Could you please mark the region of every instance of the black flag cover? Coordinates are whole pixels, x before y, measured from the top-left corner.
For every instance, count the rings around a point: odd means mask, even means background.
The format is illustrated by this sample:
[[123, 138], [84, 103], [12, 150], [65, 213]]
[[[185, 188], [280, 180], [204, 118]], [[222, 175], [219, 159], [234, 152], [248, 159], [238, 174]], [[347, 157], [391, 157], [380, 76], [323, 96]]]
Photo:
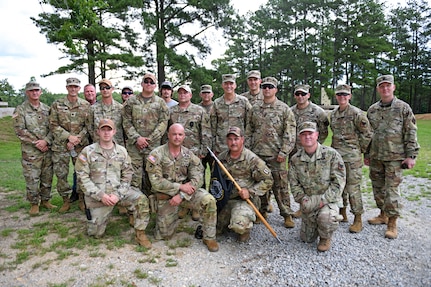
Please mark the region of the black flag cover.
[[218, 164], [214, 161], [213, 167], [212, 176], [211, 174], [210, 194], [213, 195], [216, 200], [217, 208], [218, 211], [221, 211], [228, 201], [233, 188], [233, 183], [229, 180], [224, 177], [222, 172]]

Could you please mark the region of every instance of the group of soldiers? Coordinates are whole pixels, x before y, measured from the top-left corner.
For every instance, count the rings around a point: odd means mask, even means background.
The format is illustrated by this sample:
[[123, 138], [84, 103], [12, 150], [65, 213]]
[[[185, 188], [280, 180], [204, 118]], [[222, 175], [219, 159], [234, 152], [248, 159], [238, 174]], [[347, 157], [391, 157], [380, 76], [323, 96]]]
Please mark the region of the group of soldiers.
[[[78, 97], [81, 83], [77, 78], [68, 78], [66, 82], [67, 96], [57, 100], [49, 107], [40, 101], [41, 89], [37, 82], [26, 83], [26, 101], [16, 109], [13, 115], [15, 131], [22, 144], [22, 162], [28, 200], [31, 204], [30, 215], [38, 215], [40, 206], [50, 209], [58, 208], [50, 203], [53, 173], [57, 178], [57, 190], [63, 201], [59, 213], [70, 210], [72, 187], [68, 182], [69, 163], [73, 162], [77, 181], [74, 185], [81, 210], [87, 210], [87, 234], [99, 238], [104, 235], [109, 217], [117, 203], [129, 217], [129, 222], [136, 232], [136, 240], [141, 245], [151, 249], [151, 242], [145, 232], [150, 219], [150, 212], [156, 212], [155, 240], [168, 239], [174, 234], [179, 220], [191, 209], [193, 219], [202, 221], [202, 238], [209, 251], [216, 252], [219, 248], [216, 237], [229, 229], [237, 233], [240, 243], [249, 240], [253, 224], [261, 221], [248, 202], [252, 202], [265, 220], [273, 209], [270, 198], [273, 193], [286, 229], [295, 227], [294, 217], [301, 217], [300, 238], [306, 242], [314, 242], [319, 236], [318, 251], [329, 251], [333, 232], [338, 228], [340, 221], [348, 221], [346, 209], [349, 203], [355, 220], [349, 227], [350, 232], [359, 232], [363, 229], [362, 220], [363, 206], [361, 193], [362, 161], [369, 166], [375, 200], [381, 214], [369, 220], [369, 224], [387, 224], [386, 238], [397, 238], [396, 222], [401, 208], [399, 187], [403, 168], [413, 168], [419, 148], [417, 141], [415, 118], [409, 105], [394, 96], [395, 86], [393, 76], [385, 75], [377, 78], [377, 91], [381, 97], [380, 101], [370, 107], [367, 114], [349, 103], [352, 96], [350, 85], [338, 85], [335, 90], [338, 107], [328, 115], [323, 109], [310, 101], [310, 86], [301, 84], [296, 85], [294, 91], [295, 105], [290, 107], [276, 97], [278, 82], [274, 77], [261, 78], [260, 71], [252, 70], [247, 75], [248, 91], [239, 96], [236, 92], [236, 75], [224, 73], [221, 85], [225, 94], [213, 101], [212, 85], [201, 85], [200, 94], [203, 102], [196, 104], [191, 103], [192, 91], [188, 85], [180, 85], [177, 90], [177, 101], [172, 99], [173, 85], [168, 81], [161, 83], [159, 96], [155, 92], [157, 84], [155, 74], [145, 73], [141, 83], [142, 91], [136, 94], [127, 86], [122, 89], [123, 104], [114, 100], [112, 94], [115, 89], [110, 80], [104, 78], [98, 83], [102, 99], [96, 101], [96, 88], [89, 84], [84, 87], [85, 100]], [[205, 182], [205, 169], [221, 163], [235, 181], [235, 187], [225, 191], [228, 199], [222, 206], [211, 192], [210, 182]], [[330, 125], [333, 133], [332, 147], [323, 146]], [[301, 207], [296, 213], [291, 209], [290, 192]], [[209, 151], [218, 159], [215, 163]]]

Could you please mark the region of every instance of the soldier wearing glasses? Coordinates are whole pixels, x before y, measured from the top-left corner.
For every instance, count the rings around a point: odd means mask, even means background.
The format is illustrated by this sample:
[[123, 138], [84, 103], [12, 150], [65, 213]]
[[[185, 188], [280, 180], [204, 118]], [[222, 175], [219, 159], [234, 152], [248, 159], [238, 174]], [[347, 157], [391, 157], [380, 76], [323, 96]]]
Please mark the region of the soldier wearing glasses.
[[123, 103], [127, 101], [129, 97], [130, 98], [133, 94], [133, 89], [131, 87], [127, 86], [126, 86], [122, 88], [121, 97], [122, 97], [122, 101]]
[[132, 180], [131, 185], [140, 189], [149, 197], [152, 188], [145, 170], [145, 160], [154, 148], [160, 146], [162, 137], [166, 131], [169, 117], [169, 111], [167, 106], [163, 99], [157, 96], [154, 92], [156, 85], [156, 78], [154, 74], [148, 73], [144, 75], [141, 85], [142, 87], [142, 92], [135, 96], [130, 97], [124, 104], [123, 109], [123, 125], [124, 131], [127, 137], [127, 149], [131, 158], [133, 166], [135, 170]]

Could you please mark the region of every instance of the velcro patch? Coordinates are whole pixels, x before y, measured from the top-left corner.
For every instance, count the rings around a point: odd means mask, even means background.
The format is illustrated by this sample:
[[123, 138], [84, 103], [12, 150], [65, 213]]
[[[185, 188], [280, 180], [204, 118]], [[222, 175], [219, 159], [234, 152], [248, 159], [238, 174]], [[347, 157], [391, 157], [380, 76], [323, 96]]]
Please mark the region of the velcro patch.
[[155, 156], [151, 155], [149, 155], [148, 160], [154, 164], [155, 164], [157, 159], [156, 158]]
[[78, 158], [83, 162], [86, 162], [87, 160], [87, 158], [82, 154], [80, 154]]

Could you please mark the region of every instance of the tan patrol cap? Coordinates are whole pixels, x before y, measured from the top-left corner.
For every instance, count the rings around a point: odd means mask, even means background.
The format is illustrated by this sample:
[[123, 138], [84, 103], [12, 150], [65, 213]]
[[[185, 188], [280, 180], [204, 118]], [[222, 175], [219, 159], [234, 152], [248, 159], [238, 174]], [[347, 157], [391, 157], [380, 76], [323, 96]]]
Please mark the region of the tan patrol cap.
[[105, 84], [110, 87], [113, 87], [111, 81], [105, 78], [103, 79], [98, 83], [100, 87], [101, 84]]
[[115, 125], [113, 121], [110, 119], [101, 119], [98, 126], [98, 129], [100, 129], [104, 127], [109, 127], [113, 130], [115, 129]]
[[156, 80], [156, 79], [155, 75], [151, 73], [146, 73], [143, 77], [142, 83], [145, 79], [146, 79], [148, 78], [152, 80], [153, 80], [154, 83], [158, 82]]
[[204, 93], [212, 93], [212, 86], [210, 85], [202, 85], [201, 87], [201, 91], [199, 92]]
[[297, 84], [296, 86], [295, 84], [294, 93], [296, 93], [297, 91], [301, 91], [305, 93], [309, 93], [310, 86], [305, 84]]
[[180, 89], [182, 89], [189, 93], [192, 93], [191, 89], [189, 85], [182, 85], [177, 89], [177, 93]]
[[335, 94], [343, 94], [343, 93], [347, 94], [351, 94], [351, 86], [350, 86], [346, 84], [340, 84], [342, 85], [338, 85], [335, 90]]
[[222, 77], [222, 83], [229, 82], [236, 83], [236, 75], [234, 74], [223, 74]]
[[80, 81], [78, 78], [71, 77], [71, 78], [66, 79], [66, 86], [76, 86], [80, 87], [81, 82]]
[[278, 83], [278, 80], [276, 78], [272, 77], [266, 77], [262, 80], [262, 84], [260, 85], [267, 85], [269, 84], [275, 86], [273, 87], [277, 87]]
[[239, 137], [242, 137], [243, 135], [242, 130], [238, 127], [232, 126], [234, 127], [230, 127], [228, 131], [226, 136], [230, 136], [228, 135], [233, 134]]
[[247, 78], [254, 78], [261, 79], [261, 72], [258, 70], [252, 70], [248, 72]]
[[383, 83], [387, 82], [388, 83], [394, 84], [394, 77], [391, 75], [383, 75], [378, 77], [377, 77], [376, 81], [377, 85], [378, 86]]

